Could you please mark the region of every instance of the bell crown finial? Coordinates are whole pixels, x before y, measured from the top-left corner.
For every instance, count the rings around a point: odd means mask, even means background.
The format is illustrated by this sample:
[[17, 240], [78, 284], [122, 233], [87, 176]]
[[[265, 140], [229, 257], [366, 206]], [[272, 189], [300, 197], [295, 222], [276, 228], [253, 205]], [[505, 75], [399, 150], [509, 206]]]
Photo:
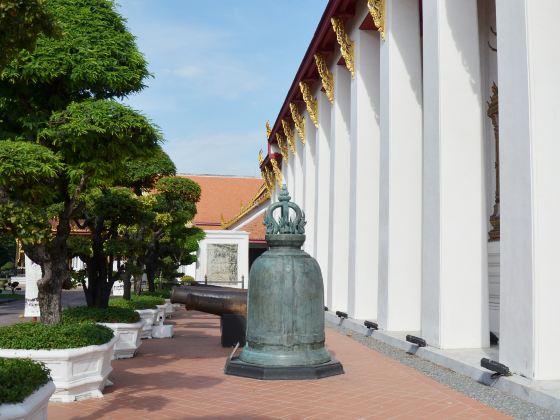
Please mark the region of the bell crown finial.
[[[267, 235], [280, 234], [305, 234], [305, 214], [298, 205], [291, 201], [291, 198], [285, 184], [283, 184], [278, 197], [278, 202], [272, 204], [268, 207], [264, 221]], [[280, 209], [280, 215], [277, 220], [274, 216], [274, 212], [278, 209]], [[290, 208], [293, 212], [296, 217], [290, 217]]]

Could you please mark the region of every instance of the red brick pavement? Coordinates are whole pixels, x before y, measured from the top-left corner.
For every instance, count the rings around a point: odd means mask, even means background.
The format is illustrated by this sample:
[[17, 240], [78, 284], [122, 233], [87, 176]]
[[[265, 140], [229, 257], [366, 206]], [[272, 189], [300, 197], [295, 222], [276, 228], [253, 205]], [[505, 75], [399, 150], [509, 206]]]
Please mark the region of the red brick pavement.
[[145, 340], [134, 359], [113, 361], [113, 371], [110, 377], [115, 386], [106, 389], [104, 398], [64, 404], [52, 402], [49, 406], [49, 418], [53, 420], [74, 419], [86, 420], [107, 419], [227, 419], [381, 419], [489, 419], [508, 418], [501, 413], [440, 384], [416, 371], [361, 345], [350, 338], [327, 328], [327, 343], [329, 348], [343, 364], [347, 374], [315, 381], [261, 381], [223, 375], [223, 367], [230, 350], [221, 347], [219, 341], [219, 318], [209, 315], [181, 310], [173, 319], [176, 335], [173, 339]]

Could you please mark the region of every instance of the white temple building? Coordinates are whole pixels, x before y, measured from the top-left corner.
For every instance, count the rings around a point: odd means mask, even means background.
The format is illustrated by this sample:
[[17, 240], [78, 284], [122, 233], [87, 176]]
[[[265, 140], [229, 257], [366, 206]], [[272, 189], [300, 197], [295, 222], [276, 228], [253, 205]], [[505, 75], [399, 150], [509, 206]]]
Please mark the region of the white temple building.
[[[556, 19], [560, 16], [560, 0], [330, 0], [274, 123], [268, 127], [267, 149], [259, 165], [273, 201], [282, 182], [307, 215], [305, 250], [319, 261], [324, 279], [326, 305], [330, 311], [346, 311], [351, 319], [376, 321], [381, 331], [413, 333], [425, 339], [429, 346], [441, 349], [489, 348], [491, 331], [499, 338], [498, 360], [517, 374], [534, 380], [560, 380], [560, 207], [560, 51]], [[252, 221], [267, 205], [261, 201], [246, 219]], [[236, 219], [234, 228], [243, 229], [244, 219]]]

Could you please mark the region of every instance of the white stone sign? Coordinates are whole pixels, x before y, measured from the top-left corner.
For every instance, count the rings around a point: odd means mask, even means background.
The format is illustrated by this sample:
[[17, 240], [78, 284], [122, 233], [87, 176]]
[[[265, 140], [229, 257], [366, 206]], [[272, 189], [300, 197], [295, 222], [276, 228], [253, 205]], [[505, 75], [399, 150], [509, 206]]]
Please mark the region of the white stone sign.
[[26, 286], [25, 289], [25, 302], [24, 317], [40, 317], [40, 311], [38, 299], [38, 291], [37, 282], [42, 276], [41, 267], [33, 262], [26, 255], [25, 260]]
[[124, 294], [124, 282], [122, 281], [115, 281], [112, 288], [112, 295], [115, 296], [123, 296]]

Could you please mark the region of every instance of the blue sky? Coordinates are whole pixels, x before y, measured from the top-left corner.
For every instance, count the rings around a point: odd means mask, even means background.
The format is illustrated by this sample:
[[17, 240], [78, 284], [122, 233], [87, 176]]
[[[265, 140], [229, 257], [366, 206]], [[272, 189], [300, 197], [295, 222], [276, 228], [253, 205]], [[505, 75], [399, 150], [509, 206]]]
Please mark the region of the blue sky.
[[239, 175], [258, 175], [258, 151], [266, 146], [265, 123], [267, 119], [274, 121], [327, 2], [322, 0], [119, 0], [121, 14], [127, 18], [129, 30], [136, 35], [139, 47], [149, 61], [149, 69], [155, 76], [144, 91], [127, 99], [126, 102], [146, 115], [163, 130], [166, 140], [164, 148], [174, 161], [179, 173]]

